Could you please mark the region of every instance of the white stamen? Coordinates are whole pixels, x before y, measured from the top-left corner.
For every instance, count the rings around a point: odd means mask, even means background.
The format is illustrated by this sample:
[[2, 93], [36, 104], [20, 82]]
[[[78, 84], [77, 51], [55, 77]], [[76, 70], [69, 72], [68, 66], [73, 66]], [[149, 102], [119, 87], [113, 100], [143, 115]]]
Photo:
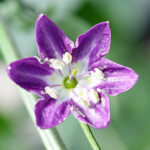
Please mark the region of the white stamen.
[[67, 64], [71, 63], [72, 59], [72, 57], [70, 53], [66, 52], [67, 53], [63, 54], [63, 62], [65, 62]]
[[78, 102], [82, 105], [89, 108], [90, 107], [90, 103], [89, 103], [87, 94], [87, 90], [82, 88], [77, 88], [75, 91], [75, 93], [77, 97]]
[[65, 66], [63, 62], [57, 59], [51, 59], [49, 60], [50, 64], [50, 68], [51, 67], [55, 69], [62, 70], [64, 67]]
[[53, 88], [51, 88], [47, 86], [46, 88], [45, 86], [45, 92], [51, 97], [55, 99], [57, 99], [58, 95], [57, 91]]
[[91, 71], [91, 75], [94, 80], [98, 80], [101, 81], [104, 79], [104, 73], [100, 70], [97, 68], [93, 69], [96, 71]]
[[90, 104], [88, 100], [81, 98], [80, 97], [80, 102], [85, 106], [89, 108], [90, 106]]
[[98, 103], [99, 101], [99, 96], [97, 92], [95, 91], [97, 90], [91, 89], [90, 88], [89, 96], [91, 100], [95, 103]]
[[76, 94], [81, 98], [86, 99], [88, 98], [87, 94], [87, 90], [82, 88], [79, 88], [75, 90]]

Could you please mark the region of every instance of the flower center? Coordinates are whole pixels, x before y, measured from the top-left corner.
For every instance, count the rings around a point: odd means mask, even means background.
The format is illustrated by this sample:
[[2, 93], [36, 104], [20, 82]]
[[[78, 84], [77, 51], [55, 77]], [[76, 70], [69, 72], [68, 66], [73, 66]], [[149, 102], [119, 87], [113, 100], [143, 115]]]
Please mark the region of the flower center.
[[77, 81], [75, 77], [72, 77], [72, 79], [69, 79], [69, 77], [66, 77], [63, 82], [64, 87], [68, 89], [71, 89], [76, 87], [77, 83]]

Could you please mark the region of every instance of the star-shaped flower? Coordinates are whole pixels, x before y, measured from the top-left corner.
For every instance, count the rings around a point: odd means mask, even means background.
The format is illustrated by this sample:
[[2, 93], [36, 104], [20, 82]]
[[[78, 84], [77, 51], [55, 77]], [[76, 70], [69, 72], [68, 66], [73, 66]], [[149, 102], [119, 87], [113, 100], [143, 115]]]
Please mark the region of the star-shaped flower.
[[34, 109], [36, 118], [36, 124], [43, 129], [51, 128], [59, 124], [65, 120], [72, 110], [73, 115], [81, 121], [95, 128], [104, 128], [108, 126], [110, 121], [110, 112], [108, 95], [114, 96], [122, 92], [126, 91], [134, 85], [138, 79], [138, 75], [131, 69], [113, 62], [103, 57], [109, 52], [111, 40], [111, 33], [109, 25], [109, 22], [105, 22], [97, 24], [84, 34], [78, 37], [74, 45], [72, 41], [65, 35], [63, 31], [46, 16], [42, 14], [38, 18], [36, 24], [36, 38], [38, 47], [38, 51], [41, 58], [33, 57], [25, 58], [11, 63], [7, 68], [9, 77], [17, 84], [28, 91], [36, 94], [41, 97], [37, 102]]

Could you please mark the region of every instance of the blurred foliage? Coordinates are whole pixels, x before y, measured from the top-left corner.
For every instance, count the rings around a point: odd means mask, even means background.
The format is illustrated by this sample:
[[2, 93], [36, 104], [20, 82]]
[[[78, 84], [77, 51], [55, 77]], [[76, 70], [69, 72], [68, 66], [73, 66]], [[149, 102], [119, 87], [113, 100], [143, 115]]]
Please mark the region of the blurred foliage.
[[5, 135], [6, 137], [6, 134], [11, 134], [11, 129], [9, 124], [9, 120], [6, 120], [6, 118], [4, 116], [0, 115], [0, 134], [1, 132], [0, 136], [2, 139]]
[[0, 0], [0, 3], [6, 1], [4, 0]]
[[[25, 1], [13, 0], [5, 0], [0, 5], [0, 12], [7, 23], [9, 30], [21, 53], [22, 57], [37, 55], [37, 49], [35, 40], [34, 29], [36, 18], [41, 13], [45, 13], [62, 28], [67, 35], [69, 36], [74, 42], [78, 35], [84, 33], [91, 27], [97, 23], [105, 21], [109, 21], [111, 26], [112, 36], [111, 49], [107, 57], [114, 61], [132, 68], [140, 75], [140, 79], [134, 88], [127, 92], [115, 97], [110, 97], [111, 107], [111, 122], [109, 128], [101, 130], [92, 129], [98, 140], [104, 150], [149, 150], [150, 148], [150, 121], [149, 117], [150, 111], [149, 91], [150, 75], [150, 0], [133, 0], [129, 1], [117, 0], [112, 1], [110, 0], [106, 1], [102, 0], [101, 1], [93, 0], [94, 1], [86, 0], [54, 0], [51, 1], [47, 0], [29, 0]], [[31, 149], [43, 150], [43, 148], [39, 141], [38, 135], [33, 136], [33, 141], [37, 144], [31, 144], [28, 139], [24, 144], [25, 137], [24, 139], [23, 137], [25, 133], [20, 131], [23, 130], [22, 123], [26, 123], [26, 113], [23, 113], [19, 121], [14, 122], [9, 117], [5, 117], [0, 114], [0, 150], [5, 150], [10, 149], [8, 142], [13, 142], [17, 144], [22, 143], [18, 150]], [[57, 127], [69, 149], [74, 150], [78, 149], [89, 150], [91, 149], [82, 132], [76, 120], [72, 115], [65, 122]], [[28, 123], [29, 131], [35, 132], [30, 121]], [[14, 114], [10, 114], [12, 118], [15, 118], [16, 112]], [[28, 131], [26, 137], [32, 138]], [[22, 134], [19, 142], [17, 141], [20, 133]], [[15, 130], [17, 136], [11, 136]], [[24, 111], [24, 108], [18, 110], [18, 112]], [[25, 146], [30, 144], [30, 147]]]

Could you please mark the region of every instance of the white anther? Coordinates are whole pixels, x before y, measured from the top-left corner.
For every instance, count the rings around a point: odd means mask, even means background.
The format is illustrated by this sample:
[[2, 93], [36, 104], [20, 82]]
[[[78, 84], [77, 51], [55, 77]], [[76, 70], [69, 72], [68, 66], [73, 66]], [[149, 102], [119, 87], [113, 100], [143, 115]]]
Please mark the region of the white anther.
[[57, 59], [51, 59], [49, 60], [50, 64], [50, 68], [51, 67], [55, 69], [62, 70], [64, 67], [65, 66], [63, 62]]
[[104, 78], [104, 73], [100, 70], [97, 68], [93, 69], [96, 71], [92, 71], [91, 74], [92, 78], [96, 80], [102, 81], [105, 77]]
[[88, 100], [81, 98], [80, 97], [80, 102], [85, 106], [89, 108], [90, 106], [90, 104]]
[[83, 88], [76, 88], [75, 91], [76, 95], [81, 98], [83, 99], [87, 99], [88, 98], [87, 93], [87, 89]]
[[53, 88], [51, 88], [47, 86], [46, 88], [45, 86], [45, 92], [51, 97], [55, 99], [57, 99], [58, 95], [57, 91]]
[[72, 59], [72, 57], [70, 53], [66, 52], [67, 53], [63, 54], [63, 62], [65, 62], [67, 64], [71, 63]]
[[99, 96], [97, 92], [95, 91], [97, 90], [91, 89], [90, 88], [89, 96], [92, 102], [93, 100], [94, 103], [98, 103], [99, 101]]
[[89, 108], [90, 106], [90, 104], [88, 100], [87, 90], [82, 88], [78, 88], [74, 91], [76, 92], [78, 102], [82, 105]]

